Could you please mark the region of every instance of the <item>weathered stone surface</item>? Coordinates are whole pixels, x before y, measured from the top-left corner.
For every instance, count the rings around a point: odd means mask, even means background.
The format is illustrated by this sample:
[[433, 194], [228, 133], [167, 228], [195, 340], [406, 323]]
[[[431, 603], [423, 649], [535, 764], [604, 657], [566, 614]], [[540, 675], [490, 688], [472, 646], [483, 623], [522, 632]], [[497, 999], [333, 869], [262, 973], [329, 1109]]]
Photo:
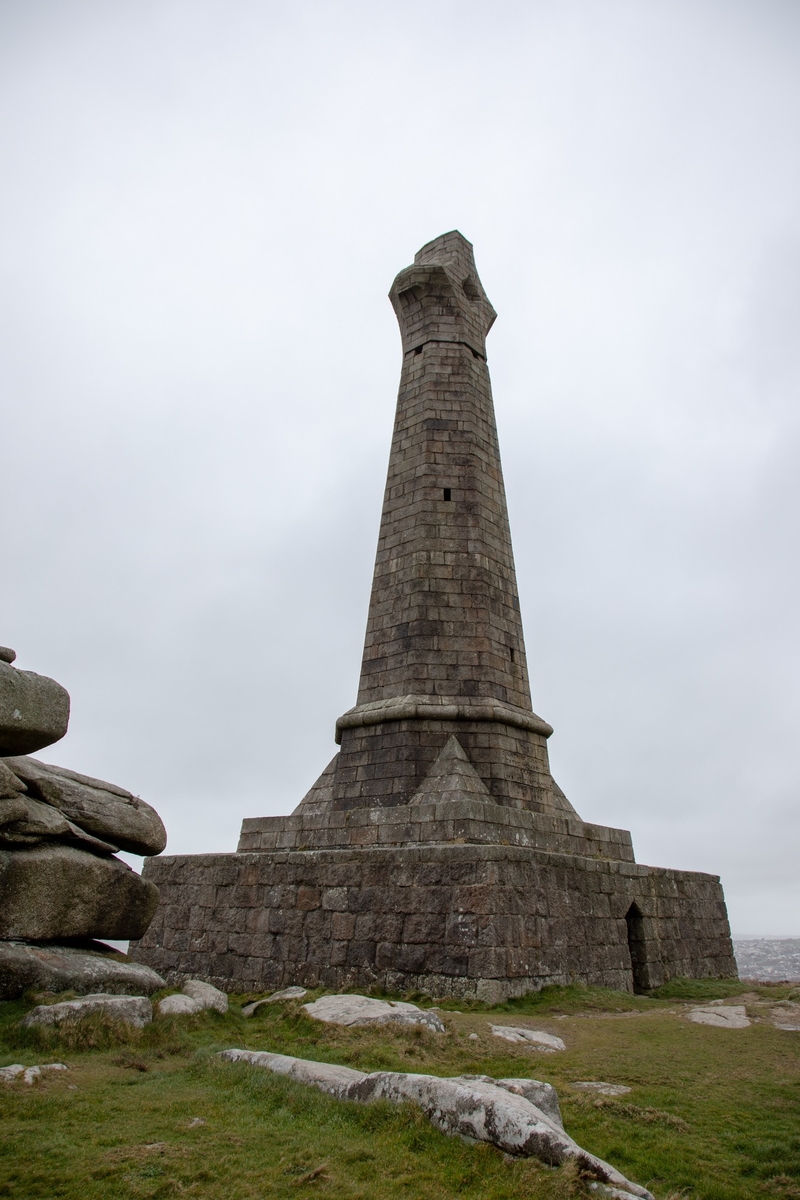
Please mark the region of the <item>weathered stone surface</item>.
[[118, 847], [92, 836], [67, 819], [58, 809], [29, 795], [19, 795], [9, 800], [0, 800], [0, 846], [8, 847], [34, 845], [42, 842], [57, 841], [74, 844], [98, 854], [114, 854]]
[[800, 1004], [789, 999], [778, 1002], [772, 1009], [770, 1015], [772, 1022], [777, 1029], [794, 1032], [800, 1031]]
[[150, 805], [120, 787], [27, 757], [6, 758], [6, 765], [26, 784], [31, 795], [49, 804], [82, 829], [102, 840], [107, 839], [122, 850], [146, 856], [159, 854], [166, 846], [166, 832], [160, 817]]
[[0, 1069], [0, 1081], [8, 1083], [13, 1081], [26, 1070], [24, 1064], [12, 1064]]
[[[397, 846], [432, 843], [478, 843], [525, 846], [541, 850], [634, 862], [630, 832], [587, 823], [574, 816], [537, 813], [498, 805], [491, 797], [450, 790], [446, 800], [431, 801], [418, 792], [412, 804], [378, 808], [354, 808], [345, 813], [323, 810], [322, 801], [304, 799], [292, 815], [245, 819], [242, 823], [238, 852], [283, 849], [332, 849], [370, 845]], [[307, 796], [325, 795], [327, 786], [314, 786]]]
[[[381, 1099], [396, 1103], [411, 1102], [419, 1106], [431, 1122], [444, 1133], [490, 1143], [509, 1154], [539, 1158], [553, 1167], [571, 1159], [588, 1176], [619, 1189], [623, 1196], [654, 1200], [650, 1191], [630, 1181], [612, 1166], [581, 1148], [565, 1133], [561, 1124], [531, 1102], [524, 1093], [524, 1086], [534, 1081], [490, 1080], [486, 1077], [465, 1076], [452, 1078], [394, 1072], [363, 1073], [353, 1069], [273, 1054], [234, 1049], [221, 1052], [221, 1057], [233, 1062], [246, 1062], [314, 1086], [338, 1098], [365, 1103]], [[516, 1082], [521, 1085], [519, 1093], [510, 1087]]]
[[628, 1086], [600, 1081], [579, 1081], [571, 1084], [572, 1087], [581, 1090], [595, 1092], [602, 1095], [613, 1096], [618, 1096], [630, 1093], [633, 1090]]
[[66, 1022], [74, 1022], [99, 1012], [136, 1027], [142, 1027], [152, 1020], [152, 1004], [146, 997], [125, 995], [90, 994], [84, 997], [51, 1005], [38, 1005], [19, 1022], [22, 1027], [43, 1026], [56, 1026]]
[[53, 843], [12, 850], [0, 850], [0, 940], [55, 941], [74, 938], [103, 938], [120, 939], [141, 937], [149, 925], [158, 904], [158, 889], [116, 858], [98, 856], [76, 847]]
[[732, 1005], [716, 1007], [700, 1007], [692, 1009], [689, 1014], [689, 1020], [699, 1024], [731, 1029], [740, 1029], [749, 1027], [751, 1023], [747, 1017], [745, 1007]]
[[200, 1002], [185, 994], [177, 993], [163, 998], [158, 1002], [157, 1007], [159, 1015], [164, 1016], [193, 1015], [202, 1011], [204, 1006]]
[[515, 1078], [495, 1079], [489, 1076], [464, 1074], [457, 1078], [466, 1081], [474, 1080], [502, 1088], [516, 1095], [522, 1096], [563, 1129], [563, 1122], [556, 1090], [551, 1084], [536, 1080], [523, 1078]]
[[25, 755], [58, 741], [65, 735], [68, 727], [70, 703], [67, 691], [53, 679], [28, 671], [19, 670], [0, 658], [0, 756], [13, 755]]
[[54, 992], [73, 991], [79, 994], [96, 992], [149, 994], [165, 986], [164, 980], [148, 967], [123, 958], [108, 947], [80, 948], [72, 946], [31, 944], [17, 941], [0, 941], [0, 1000], [12, 1000], [31, 990]]
[[320, 997], [317, 1001], [302, 1006], [304, 1012], [310, 1017], [328, 1023], [347, 1026], [382, 1025], [388, 1024], [409, 1025], [422, 1025], [438, 1033], [445, 1033], [445, 1027], [441, 1019], [435, 1013], [425, 1011], [410, 1003], [395, 1001], [386, 1001], [359, 995], [332, 995]]
[[185, 982], [182, 988], [182, 992], [200, 1005], [202, 1009], [212, 1009], [222, 1014], [228, 1011], [229, 1003], [226, 993], [207, 983], [200, 980], [193, 979]]
[[533, 1044], [538, 1049], [551, 1052], [565, 1050], [566, 1046], [561, 1038], [543, 1031], [533, 1030], [526, 1028], [501, 1025], [490, 1025], [491, 1031], [495, 1036], [513, 1043], [524, 1044]]
[[490, 794], [461, 747], [457, 737], [451, 735], [414, 796], [409, 800], [409, 805], [434, 804], [454, 800], [475, 798], [484, 801], [491, 801]]
[[0, 646], [0, 661], [11, 664], [16, 660], [16, 652], [12, 649], [8, 647], [4, 647]]
[[43, 1070], [68, 1070], [66, 1063], [58, 1062], [45, 1062], [42, 1066], [30, 1067], [23, 1072], [23, 1084], [34, 1085], [37, 1079], [41, 1079]]
[[242, 1009], [242, 1015], [247, 1018], [254, 1016], [262, 1006], [288, 1001], [296, 1001], [301, 999], [307, 994], [308, 989], [296, 986], [292, 986], [278, 991], [263, 999], [245, 1005]]
[[[27, 789], [26, 785], [7, 767], [4, 761], [0, 758], [0, 800], [4, 800], [12, 798], [18, 798], [20, 794], [25, 793]], [[4, 817], [0, 806], [0, 826], [8, 819], [14, 819]]]
[[568, 984], [577, 977], [587, 984], [631, 991], [634, 985], [625, 916], [634, 901], [643, 912], [652, 987], [672, 976], [718, 978], [734, 973], [722, 892], [715, 877], [509, 846], [455, 844], [320, 851], [162, 857], [146, 861], [143, 875], [158, 884], [162, 900], [146, 936], [129, 951], [173, 983], [200, 976], [229, 992], [262, 992], [291, 985], [333, 990], [384, 987], [388, 992], [421, 991], [431, 995], [471, 997], [493, 1003], [552, 984]]
[[184, 983], [181, 994], [171, 994], [158, 1002], [158, 1011], [160, 1015], [192, 1015], [208, 1009], [224, 1013], [228, 1011], [228, 998], [226, 994], [211, 985], [199, 980], [189, 980]]

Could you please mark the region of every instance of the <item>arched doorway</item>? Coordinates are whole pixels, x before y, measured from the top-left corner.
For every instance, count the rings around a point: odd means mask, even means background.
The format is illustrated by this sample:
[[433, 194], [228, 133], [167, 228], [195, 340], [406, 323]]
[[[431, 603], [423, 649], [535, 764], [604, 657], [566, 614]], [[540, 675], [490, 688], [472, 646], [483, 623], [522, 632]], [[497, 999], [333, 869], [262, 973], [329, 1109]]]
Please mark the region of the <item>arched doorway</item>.
[[634, 992], [643, 992], [649, 989], [649, 974], [647, 966], [647, 955], [644, 928], [644, 919], [640, 910], [634, 901], [626, 913], [627, 938], [632, 968]]

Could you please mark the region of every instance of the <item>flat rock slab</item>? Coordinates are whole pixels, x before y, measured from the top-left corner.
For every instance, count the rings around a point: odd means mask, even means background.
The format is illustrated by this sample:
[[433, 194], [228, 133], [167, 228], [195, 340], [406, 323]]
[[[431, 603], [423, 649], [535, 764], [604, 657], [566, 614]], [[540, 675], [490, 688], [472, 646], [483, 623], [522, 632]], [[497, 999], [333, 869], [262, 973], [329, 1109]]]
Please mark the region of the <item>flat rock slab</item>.
[[299, 1000], [307, 995], [308, 989], [297, 986], [293, 986], [278, 991], [263, 999], [245, 1005], [241, 1011], [243, 1016], [247, 1018], [252, 1017], [262, 1006], [269, 1005], [285, 1001]]
[[46, 1026], [57, 1026], [67, 1022], [74, 1022], [96, 1013], [102, 1013], [136, 1027], [142, 1027], [152, 1021], [152, 1006], [150, 1000], [142, 996], [92, 994], [81, 998], [49, 1005], [40, 1005], [31, 1010], [20, 1023], [21, 1027]]
[[0, 939], [17, 941], [57, 941], [75, 938], [138, 939], [146, 932], [158, 904], [158, 889], [117, 858], [100, 856], [77, 847], [54, 843], [41, 844], [12, 850], [0, 848]]
[[7, 758], [5, 765], [26, 785], [30, 795], [51, 806], [67, 819], [95, 838], [132, 853], [147, 856], [157, 855], [165, 848], [167, 839], [165, 827], [153, 807], [121, 787], [25, 756]]
[[566, 1045], [561, 1038], [543, 1031], [533, 1030], [522, 1027], [516, 1027], [501, 1025], [490, 1025], [491, 1030], [494, 1035], [510, 1042], [520, 1044], [527, 1043], [535, 1045], [541, 1052], [551, 1052], [562, 1051], [566, 1049]]
[[31, 990], [52, 992], [71, 991], [81, 994], [91, 993], [148, 994], [166, 986], [165, 981], [154, 971], [145, 965], [122, 959], [111, 950], [103, 947], [80, 949], [70, 946], [32, 944], [19, 941], [0, 941], [0, 1000], [15, 999]]
[[617, 1096], [628, 1094], [632, 1091], [631, 1087], [624, 1085], [611, 1083], [600, 1081], [578, 1081], [571, 1084], [572, 1088], [589, 1091], [608, 1096]]
[[625, 1178], [614, 1167], [581, 1148], [565, 1132], [560, 1122], [527, 1097], [532, 1087], [547, 1089], [549, 1085], [530, 1080], [494, 1080], [486, 1076], [463, 1076], [451, 1078], [395, 1072], [366, 1073], [346, 1067], [274, 1054], [233, 1049], [221, 1052], [221, 1057], [233, 1062], [246, 1062], [316, 1087], [339, 1099], [365, 1103], [382, 1099], [395, 1103], [411, 1102], [418, 1105], [432, 1123], [444, 1133], [491, 1144], [509, 1155], [535, 1157], [554, 1167], [572, 1159], [583, 1173], [617, 1191], [621, 1197], [653, 1200], [652, 1193]]
[[745, 1006], [732, 1006], [697, 1007], [689, 1011], [689, 1020], [695, 1023], [722, 1028], [735, 1029], [740, 1029], [749, 1027], [751, 1023], [746, 1014]]
[[404, 1002], [385, 1001], [360, 995], [325, 995], [313, 1003], [302, 1005], [303, 1011], [312, 1018], [329, 1023], [346, 1026], [358, 1026], [391, 1024], [406, 1025], [422, 1025], [438, 1033], [445, 1033], [445, 1025], [436, 1013], [425, 1011], [410, 1003]]
[[778, 1003], [771, 1011], [771, 1019], [776, 1029], [795, 1032], [800, 1031], [800, 1004], [787, 1000]]
[[29, 795], [19, 795], [0, 800], [0, 845], [8, 847], [26, 846], [54, 840], [76, 844], [99, 854], [114, 854], [120, 847], [90, 835], [65, 817], [58, 809]]
[[29, 671], [21, 670], [0, 659], [0, 756], [25, 755], [58, 741], [66, 734], [69, 720], [70, 700], [67, 691], [52, 679]]

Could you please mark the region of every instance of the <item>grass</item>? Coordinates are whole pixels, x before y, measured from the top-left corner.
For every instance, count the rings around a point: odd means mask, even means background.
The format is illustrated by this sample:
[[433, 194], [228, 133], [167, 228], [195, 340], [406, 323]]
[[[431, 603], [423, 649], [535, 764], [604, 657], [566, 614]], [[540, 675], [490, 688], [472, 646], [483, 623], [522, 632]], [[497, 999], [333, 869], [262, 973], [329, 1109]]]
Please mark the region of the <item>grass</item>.
[[[683, 981], [649, 998], [580, 987], [555, 988], [499, 1006], [441, 1004], [448, 1032], [444, 1037], [420, 1028], [342, 1029], [310, 1021], [296, 1002], [264, 1007], [250, 1021], [240, 1017], [240, 1005], [253, 997], [235, 997], [228, 1014], [159, 1019], [139, 1032], [97, 1016], [59, 1031], [18, 1029], [18, 1022], [33, 1000], [0, 1004], [0, 1064], [66, 1061], [70, 1071], [46, 1074], [35, 1085], [0, 1085], [0, 1196], [76, 1199], [191, 1197], [258, 1200], [269, 1197], [406, 1200], [464, 1197], [470, 1200], [554, 1200], [592, 1195], [572, 1170], [553, 1171], [534, 1161], [511, 1161], [489, 1146], [464, 1144], [439, 1133], [412, 1107], [346, 1104], [261, 1070], [220, 1061], [214, 1051], [233, 1046], [282, 1052], [361, 1068], [541, 1078], [557, 1086], [567, 1129], [579, 1142], [655, 1192], [659, 1200], [800, 1200], [800, 1033], [776, 1030], [768, 1020], [771, 1004], [789, 997], [789, 987]], [[686, 1022], [686, 1003], [740, 995], [755, 1023], [746, 1030], [717, 1029]], [[491, 1037], [489, 1023], [522, 1023], [554, 1031], [568, 1043], [566, 1052], [547, 1055]], [[627, 1084], [633, 1091], [623, 1097], [604, 1097], [570, 1088], [585, 1078]]]

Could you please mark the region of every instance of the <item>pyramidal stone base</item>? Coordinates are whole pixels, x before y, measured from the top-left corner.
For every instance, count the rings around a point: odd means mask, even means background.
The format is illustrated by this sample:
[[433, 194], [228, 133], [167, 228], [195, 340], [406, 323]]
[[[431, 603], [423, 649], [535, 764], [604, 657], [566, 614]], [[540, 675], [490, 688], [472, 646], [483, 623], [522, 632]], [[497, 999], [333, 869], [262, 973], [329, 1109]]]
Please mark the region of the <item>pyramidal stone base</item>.
[[551, 775], [547, 742], [553, 728], [533, 711], [485, 344], [496, 315], [478, 278], [470, 242], [453, 230], [423, 247], [389, 292], [403, 336], [403, 362], [357, 701], [336, 723], [337, 754], [291, 816], [246, 819], [236, 854], [149, 859], [143, 873], [161, 891], [158, 914], [131, 954], [173, 982], [188, 976], [206, 979], [225, 990], [262, 991], [291, 985], [415, 990], [496, 1001], [553, 983], [582, 982], [627, 990], [652, 988], [675, 976], [724, 977], [736, 974], [722, 890], [718, 877], [636, 865], [629, 832], [584, 823]]
[[408, 805], [337, 811], [323, 800], [330, 767], [292, 816], [245, 819], [237, 853], [155, 858], [145, 865], [146, 876], [159, 887], [162, 903], [147, 933], [129, 952], [173, 983], [199, 976], [227, 991], [261, 991], [293, 985], [337, 989], [378, 985], [392, 992], [415, 991], [496, 1002], [552, 984], [582, 983], [629, 991], [651, 989], [676, 976], [721, 978], [736, 975], [723, 896], [718, 877], [636, 864], [628, 832], [584, 823], [577, 817], [537, 814], [496, 804], [454, 735], [450, 737]]

